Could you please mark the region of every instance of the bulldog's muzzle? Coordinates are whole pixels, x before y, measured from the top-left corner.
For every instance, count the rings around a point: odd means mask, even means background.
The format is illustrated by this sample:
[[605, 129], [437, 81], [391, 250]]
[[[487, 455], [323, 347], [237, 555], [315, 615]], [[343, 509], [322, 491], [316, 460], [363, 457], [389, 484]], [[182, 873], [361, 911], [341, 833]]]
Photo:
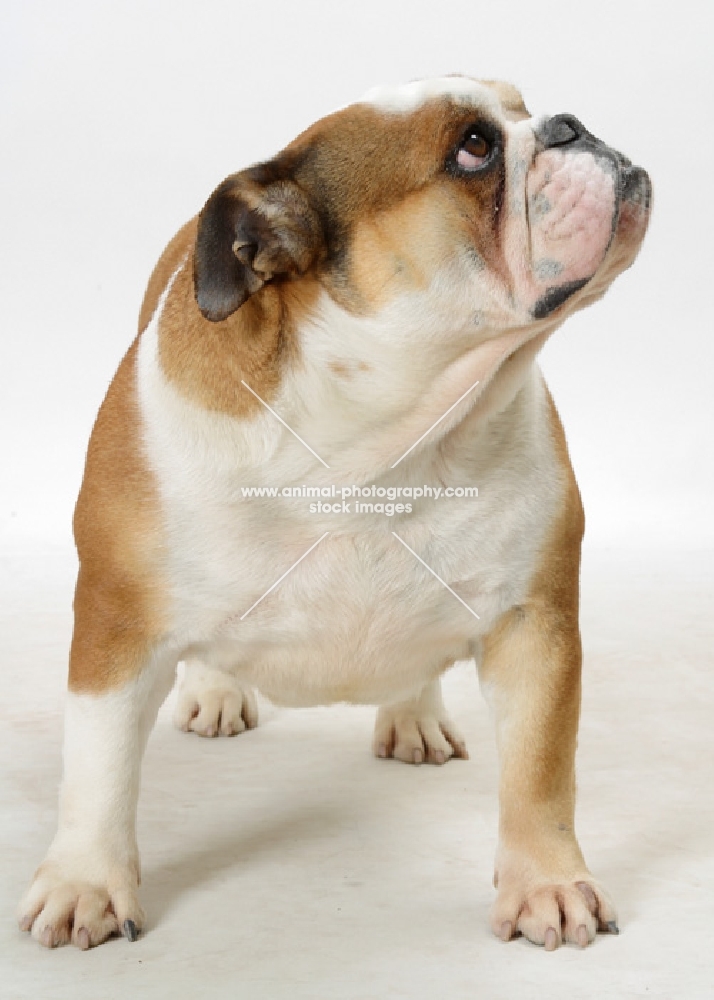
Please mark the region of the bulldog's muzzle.
[[532, 244], [535, 264], [548, 278], [532, 311], [535, 320], [547, 317], [594, 277], [614, 239], [628, 240], [647, 218], [651, 197], [651, 187], [648, 175], [642, 168], [633, 165], [629, 159], [590, 133], [574, 115], [560, 114], [540, 122], [535, 131], [536, 144], [534, 161], [528, 182], [528, 198]]
[[579, 150], [609, 159], [615, 166], [619, 183], [617, 187], [618, 200], [623, 199], [641, 201], [647, 210], [651, 196], [651, 186], [649, 178], [645, 170], [632, 164], [631, 160], [590, 133], [576, 117], [566, 112], [544, 120], [536, 130], [536, 153], [556, 147], [568, 147], [562, 151], [574, 152]]

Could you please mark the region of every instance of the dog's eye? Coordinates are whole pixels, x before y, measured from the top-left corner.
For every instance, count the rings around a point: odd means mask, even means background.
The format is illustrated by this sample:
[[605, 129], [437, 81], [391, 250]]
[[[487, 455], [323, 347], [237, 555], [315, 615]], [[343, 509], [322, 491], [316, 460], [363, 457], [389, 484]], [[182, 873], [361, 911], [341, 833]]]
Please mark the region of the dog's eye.
[[475, 171], [484, 165], [489, 158], [492, 148], [491, 143], [481, 134], [475, 130], [471, 130], [463, 140], [456, 154], [456, 162], [461, 169], [468, 172]]

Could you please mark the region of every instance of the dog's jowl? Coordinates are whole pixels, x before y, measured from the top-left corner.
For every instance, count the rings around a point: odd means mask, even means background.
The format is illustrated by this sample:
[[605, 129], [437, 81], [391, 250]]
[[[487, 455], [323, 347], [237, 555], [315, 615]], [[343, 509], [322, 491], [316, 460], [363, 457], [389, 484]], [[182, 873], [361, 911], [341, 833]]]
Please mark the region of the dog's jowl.
[[574, 311], [594, 302], [634, 260], [647, 227], [651, 195], [648, 174], [594, 136], [571, 114], [533, 119], [512, 86], [450, 77], [370, 92], [363, 100], [316, 123], [272, 159], [227, 177], [170, 243], [149, 281], [136, 337], [110, 386], [92, 433], [74, 524], [80, 563], [70, 659], [59, 830], [19, 909], [20, 925], [46, 947], [71, 942], [85, 949], [119, 932], [134, 940], [143, 926], [135, 829], [141, 758], [159, 707], [184, 662], [175, 718], [180, 727], [205, 736], [235, 734], [257, 725], [255, 690], [288, 707], [348, 701], [378, 705], [373, 750], [378, 757], [438, 764], [468, 753], [442, 702], [440, 677], [456, 660], [474, 658], [496, 723], [500, 765], [500, 825], [492, 929], [504, 939], [521, 933], [550, 950], [563, 941], [584, 945], [617, 923], [612, 901], [586, 867], [574, 830], [574, 759], [580, 700], [579, 561], [584, 516], [559, 419], [535, 359], [546, 338]]

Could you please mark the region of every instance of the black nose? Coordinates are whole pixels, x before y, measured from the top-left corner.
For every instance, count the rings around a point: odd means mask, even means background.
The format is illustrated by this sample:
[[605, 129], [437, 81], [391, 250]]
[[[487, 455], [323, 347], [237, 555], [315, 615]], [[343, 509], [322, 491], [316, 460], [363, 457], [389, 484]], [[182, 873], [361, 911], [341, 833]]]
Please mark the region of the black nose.
[[606, 144], [587, 130], [583, 124], [573, 115], [565, 113], [542, 120], [535, 132], [537, 143], [536, 152], [541, 152], [547, 149], [558, 147], [569, 147], [570, 151], [587, 151], [600, 156], [604, 155], [610, 158], [618, 168], [631, 166], [631, 161], [621, 153]]
[[579, 139], [594, 139], [588, 131], [576, 117], [570, 114], [559, 114], [543, 121], [536, 131], [536, 136], [543, 149], [567, 145], [575, 142]]

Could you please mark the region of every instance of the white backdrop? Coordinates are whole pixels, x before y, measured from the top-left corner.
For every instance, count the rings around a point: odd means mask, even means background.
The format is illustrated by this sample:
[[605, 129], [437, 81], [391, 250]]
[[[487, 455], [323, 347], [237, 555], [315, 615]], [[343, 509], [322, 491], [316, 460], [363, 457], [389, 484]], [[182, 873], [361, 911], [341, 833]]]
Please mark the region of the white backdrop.
[[546, 348], [541, 359], [564, 420], [587, 509], [590, 540], [655, 540], [661, 545], [700, 545], [714, 540], [709, 514], [712, 492], [712, 208], [711, 46], [714, 6], [707, 0], [662, 4], [640, 0], [602, 0], [586, 7], [568, 0], [495, 2], [368, 0], [349, 5], [318, 0], [251, 2], [156, 0], [6, 0], [0, 10], [0, 434], [0, 538], [30, 534], [66, 541], [91, 423], [116, 364], [132, 338], [145, 282], [163, 246], [226, 174], [274, 153], [307, 124], [374, 85], [455, 71], [516, 81], [534, 113], [572, 111], [595, 133], [649, 169], [655, 184], [655, 212], [645, 247], [633, 270], [621, 277], [602, 303], [568, 322]]

